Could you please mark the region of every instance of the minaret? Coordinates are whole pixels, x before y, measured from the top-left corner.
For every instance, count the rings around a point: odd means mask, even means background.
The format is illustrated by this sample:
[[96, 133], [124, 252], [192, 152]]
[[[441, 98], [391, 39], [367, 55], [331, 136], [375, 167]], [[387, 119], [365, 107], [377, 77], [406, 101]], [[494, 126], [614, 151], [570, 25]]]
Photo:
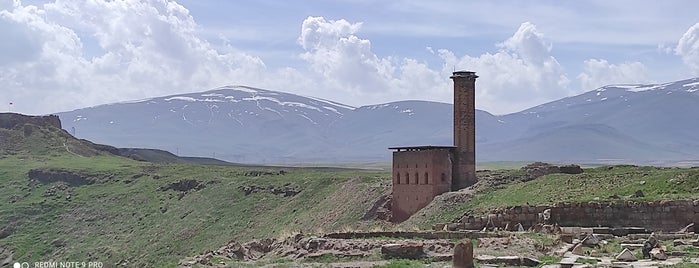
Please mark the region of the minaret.
[[455, 160], [453, 164], [452, 185], [452, 190], [458, 190], [466, 187], [475, 184], [477, 180], [475, 172], [475, 82], [478, 77], [475, 72], [467, 71], [457, 71], [450, 77], [454, 83], [454, 123], [453, 127], [454, 131], [454, 146], [456, 147]]

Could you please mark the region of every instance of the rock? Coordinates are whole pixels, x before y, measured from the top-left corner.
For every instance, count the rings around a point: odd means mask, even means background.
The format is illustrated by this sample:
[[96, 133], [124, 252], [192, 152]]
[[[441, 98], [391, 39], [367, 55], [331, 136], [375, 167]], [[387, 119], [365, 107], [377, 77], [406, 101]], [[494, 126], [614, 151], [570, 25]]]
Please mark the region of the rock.
[[456, 231], [460, 228], [457, 227], [459, 227], [457, 223], [447, 223], [445, 227], [446, 231]]
[[638, 249], [643, 248], [643, 244], [638, 244], [626, 243], [622, 243], [620, 244], [621, 248], [625, 248], [627, 249], [634, 250]]
[[578, 174], [583, 173], [583, 169], [578, 165], [572, 164], [568, 164], [570, 165], [564, 165], [559, 167], [561, 173], [568, 174]]
[[524, 232], [525, 230], [522, 225], [521, 223], [518, 223], [516, 226], [517, 231], [520, 232]]
[[651, 259], [654, 260], [667, 260], [668, 257], [664, 250], [661, 248], [653, 248], [650, 252]]
[[686, 226], [677, 232], [680, 233], [687, 233], [692, 232], [689, 230], [693, 230], [695, 225], [695, 223], [690, 223], [690, 224]]
[[446, 224], [440, 223], [436, 224], [435, 223], [432, 227], [432, 230], [439, 231], [443, 230]]
[[583, 248], [582, 244], [578, 244], [572, 249], [571, 253], [574, 253], [572, 254], [583, 256], [584, 254]]
[[381, 252], [384, 258], [414, 259], [422, 258], [425, 254], [423, 250], [423, 243], [419, 242], [406, 242], [408, 243], [396, 244], [386, 244], [381, 247]]
[[473, 245], [470, 239], [464, 239], [457, 243], [454, 248], [453, 263], [453, 268], [474, 268], [473, 261]]
[[681, 240], [678, 239], [673, 241], [673, 246], [676, 246], [687, 245], [687, 243]]
[[599, 237], [598, 239], [596, 235], [591, 234], [589, 235], [583, 239], [581, 243], [586, 246], [591, 247], [596, 247], [598, 246], [600, 242]]
[[644, 243], [643, 246], [642, 251], [644, 259], [645, 258], [652, 258], [652, 256], [650, 253], [653, 249], [658, 247], [659, 243], [653, 232]]
[[498, 257], [482, 255], [476, 258], [480, 264], [493, 264], [509, 266], [527, 266], [532, 267], [540, 265], [541, 263], [540, 261], [532, 258], [527, 257], [511, 256], [500, 256]]
[[546, 209], [542, 212], [541, 217], [544, 223], [549, 223], [551, 216], [551, 209]]
[[643, 197], [644, 197], [644, 193], [640, 190], [637, 190], [634, 195], [634, 197], [638, 198]]
[[574, 243], [573, 242], [574, 235], [569, 233], [563, 233], [559, 235], [561, 236], [560, 237], [561, 241], [570, 244]]
[[633, 253], [632, 251], [627, 248], [624, 248], [621, 253], [620, 253], [616, 256], [616, 260], [623, 261], [636, 261], [637, 259]]

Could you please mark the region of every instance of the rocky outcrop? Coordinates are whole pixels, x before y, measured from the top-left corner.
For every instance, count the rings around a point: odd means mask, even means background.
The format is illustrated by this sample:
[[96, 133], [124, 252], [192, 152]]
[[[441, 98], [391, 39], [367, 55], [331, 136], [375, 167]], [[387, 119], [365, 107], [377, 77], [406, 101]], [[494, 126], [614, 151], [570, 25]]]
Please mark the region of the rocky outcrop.
[[259, 186], [255, 185], [243, 186], [238, 187], [246, 196], [251, 194], [258, 193], [268, 193], [276, 195], [280, 195], [286, 197], [291, 197], [296, 195], [301, 192], [300, 187], [291, 184], [287, 184], [280, 187], [270, 185], [265, 187], [266, 186]]
[[55, 115], [39, 116], [31, 116], [14, 113], [0, 113], [0, 128], [13, 129], [17, 127], [26, 124], [31, 124], [44, 127], [48, 126], [57, 128], [61, 129], [61, 123], [59, 117]]
[[[648, 202], [636, 201], [621, 201], [560, 203], [552, 205], [534, 206], [517, 206], [506, 208], [499, 208], [492, 210], [489, 214], [476, 216], [465, 214], [457, 224], [458, 229], [481, 230], [486, 227], [492, 227], [503, 230], [520, 223], [526, 229], [539, 224], [556, 223], [561, 226], [570, 226], [593, 227], [599, 226], [614, 227], [639, 227], [654, 231], [677, 231], [694, 222], [692, 230], [688, 227], [686, 231], [699, 231], [696, 224], [699, 220], [699, 200], [665, 200]], [[628, 229], [618, 229], [614, 228], [609, 231], [615, 235], [625, 235]]]
[[525, 171], [533, 178], [537, 178], [546, 175], [558, 173], [571, 174], [578, 174], [583, 173], [582, 168], [578, 165], [572, 164], [560, 166], [554, 165], [547, 163], [539, 162], [535, 162], [521, 168]]
[[390, 221], [392, 216], [391, 207], [393, 197], [392, 192], [388, 192], [381, 196], [379, 198], [365, 214], [363, 215], [362, 220], [375, 220]]
[[86, 174], [81, 174], [77, 172], [68, 170], [51, 168], [36, 168], [32, 169], [28, 172], [28, 176], [30, 180], [34, 180], [43, 183], [64, 182], [70, 186], [78, 186], [92, 184], [98, 181], [94, 177]]
[[432, 240], [418, 241], [401, 239], [401, 240], [367, 239], [341, 239], [321, 237], [307, 237], [300, 234], [284, 239], [266, 239], [254, 240], [243, 244], [233, 241], [217, 250], [205, 252], [199, 255], [185, 259], [179, 262], [179, 267], [194, 267], [198, 264], [211, 265], [211, 260], [215, 257], [220, 257], [237, 260], [248, 261], [255, 261], [267, 256], [273, 256], [294, 259], [312, 259], [328, 255], [339, 257], [365, 257], [382, 253], [388, 258], [392, 256], [399, 256], [403, 258], [441, 258], [452, 255], [454, 244], [448, 240]]
[[540, 261], [532, 258], [527, 257], [511, 256], [499, 256], [497, 257], [493, 256], [489, 256], [483, 255], [485, 256], [480, 256], [476, 257], [476, 258], [480, 264], [486, 264], [503, 265], [511, 267], [522, 266], [527, 266], [532, 267], [540, 265], [541, 263]]
[[405, 243], [398, 243], [386, 244], [381, 247], [381, 253], [385, 259], [389, 259], [393, 258], [404, 259], [418, 259], [422, 258], [425, 254], [423, 250], [423, 243], [419, 242], [407, 242]]

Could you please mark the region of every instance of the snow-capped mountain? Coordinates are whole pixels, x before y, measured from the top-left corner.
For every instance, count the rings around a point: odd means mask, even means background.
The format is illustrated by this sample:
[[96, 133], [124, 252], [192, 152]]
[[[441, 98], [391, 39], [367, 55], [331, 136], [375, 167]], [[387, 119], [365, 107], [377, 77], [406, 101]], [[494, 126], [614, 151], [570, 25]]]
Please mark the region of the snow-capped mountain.
[[[415, 145], [452, 145], [452, 104], [423, 101], [405, 101], [358, 107], [353, 107], [326, 100], [242, 86], [221, 87], [210, 91], [104, 105], [60, 113], [64, 128], [78, 137], [121, 147], [142, 147], [164, 149], [180, 155], [209, 156], [231, 161], [253, 163], [383, 161], [391, 159], [389, 146]], [[613, 158], [628, 162], [699, 159], [699, 140], [694, 137], [699, 130], [699, 78], [657, 85], [611, 85], [579, 95], [540, 105], [517, 113], [495, 116], [484, 111], [476, 111], [477, 159], [486, 161], [509, 160], [583, 161], [592, 162]]]
[[[519, 112], [499, 117], [506, 125], [508, 136], [489, 140], [494, 146], [483, 145], [484, 152], [487, 156], [489, 151], [497, 152], [491, 158], [504, 159], [521, 159], [525, 156], [543, 160], [568, 160], [621, 159], [655, 161], [689, 159], [699, 159], [699, 141], [696, 137], [699, 130], [699, 86], [699, 77], [665, 84], [629, 85], [610, 85], [583, 94], [562, 99], [541, 105]], [[508, 154], [500, 154], [498, 148], [509, 148]]]

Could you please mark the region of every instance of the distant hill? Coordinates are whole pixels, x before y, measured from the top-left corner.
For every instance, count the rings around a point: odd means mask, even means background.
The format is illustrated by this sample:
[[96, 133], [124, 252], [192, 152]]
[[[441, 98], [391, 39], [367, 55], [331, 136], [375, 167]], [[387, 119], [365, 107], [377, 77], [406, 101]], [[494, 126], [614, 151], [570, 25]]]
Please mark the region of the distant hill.
[[[179, 155], [202, 156], [244, 163], [355, 162], [389, 161], [391, 154], [386, 147], [406, 145], [452, 145], [452, 104], [423, 101], [404, 101], [358, 107], [354, 107], [322, 99], [242, 86], [228, 86], [205, 92], [175, 95], [137, 101], [110, 104], [59, 113], [65, 129], [79, 137], [119, 147], [141, 147], [163, 149]], [[478, 110], [476, 115], [477, 143], [477, 157], [479, 161], [518, 161], [661, 162], [699, 159], [699, 140], [693, 137], [699, 129], [699, 77], [675, 82], [655, 85], [610, 85], [582, 94], [544, 104], [516, 113], [498, 116]]]
[[157, 163], [191, 163], [202, 164], [231, 165], [235, 164], [212, 158], [198, 157], [180, 157], [164, 150], [140, 148], [118, 148], [107, 145], [97, 144], [84, 139], [77, 139], [61, 128], [62, 124], [58, 116], [30, 116], [14, 113], [0, 113], [0, 155], [30, 155], [46, 157], [67, 154], [83, 157], [106, 155], [126, 157], [136, 160]]

